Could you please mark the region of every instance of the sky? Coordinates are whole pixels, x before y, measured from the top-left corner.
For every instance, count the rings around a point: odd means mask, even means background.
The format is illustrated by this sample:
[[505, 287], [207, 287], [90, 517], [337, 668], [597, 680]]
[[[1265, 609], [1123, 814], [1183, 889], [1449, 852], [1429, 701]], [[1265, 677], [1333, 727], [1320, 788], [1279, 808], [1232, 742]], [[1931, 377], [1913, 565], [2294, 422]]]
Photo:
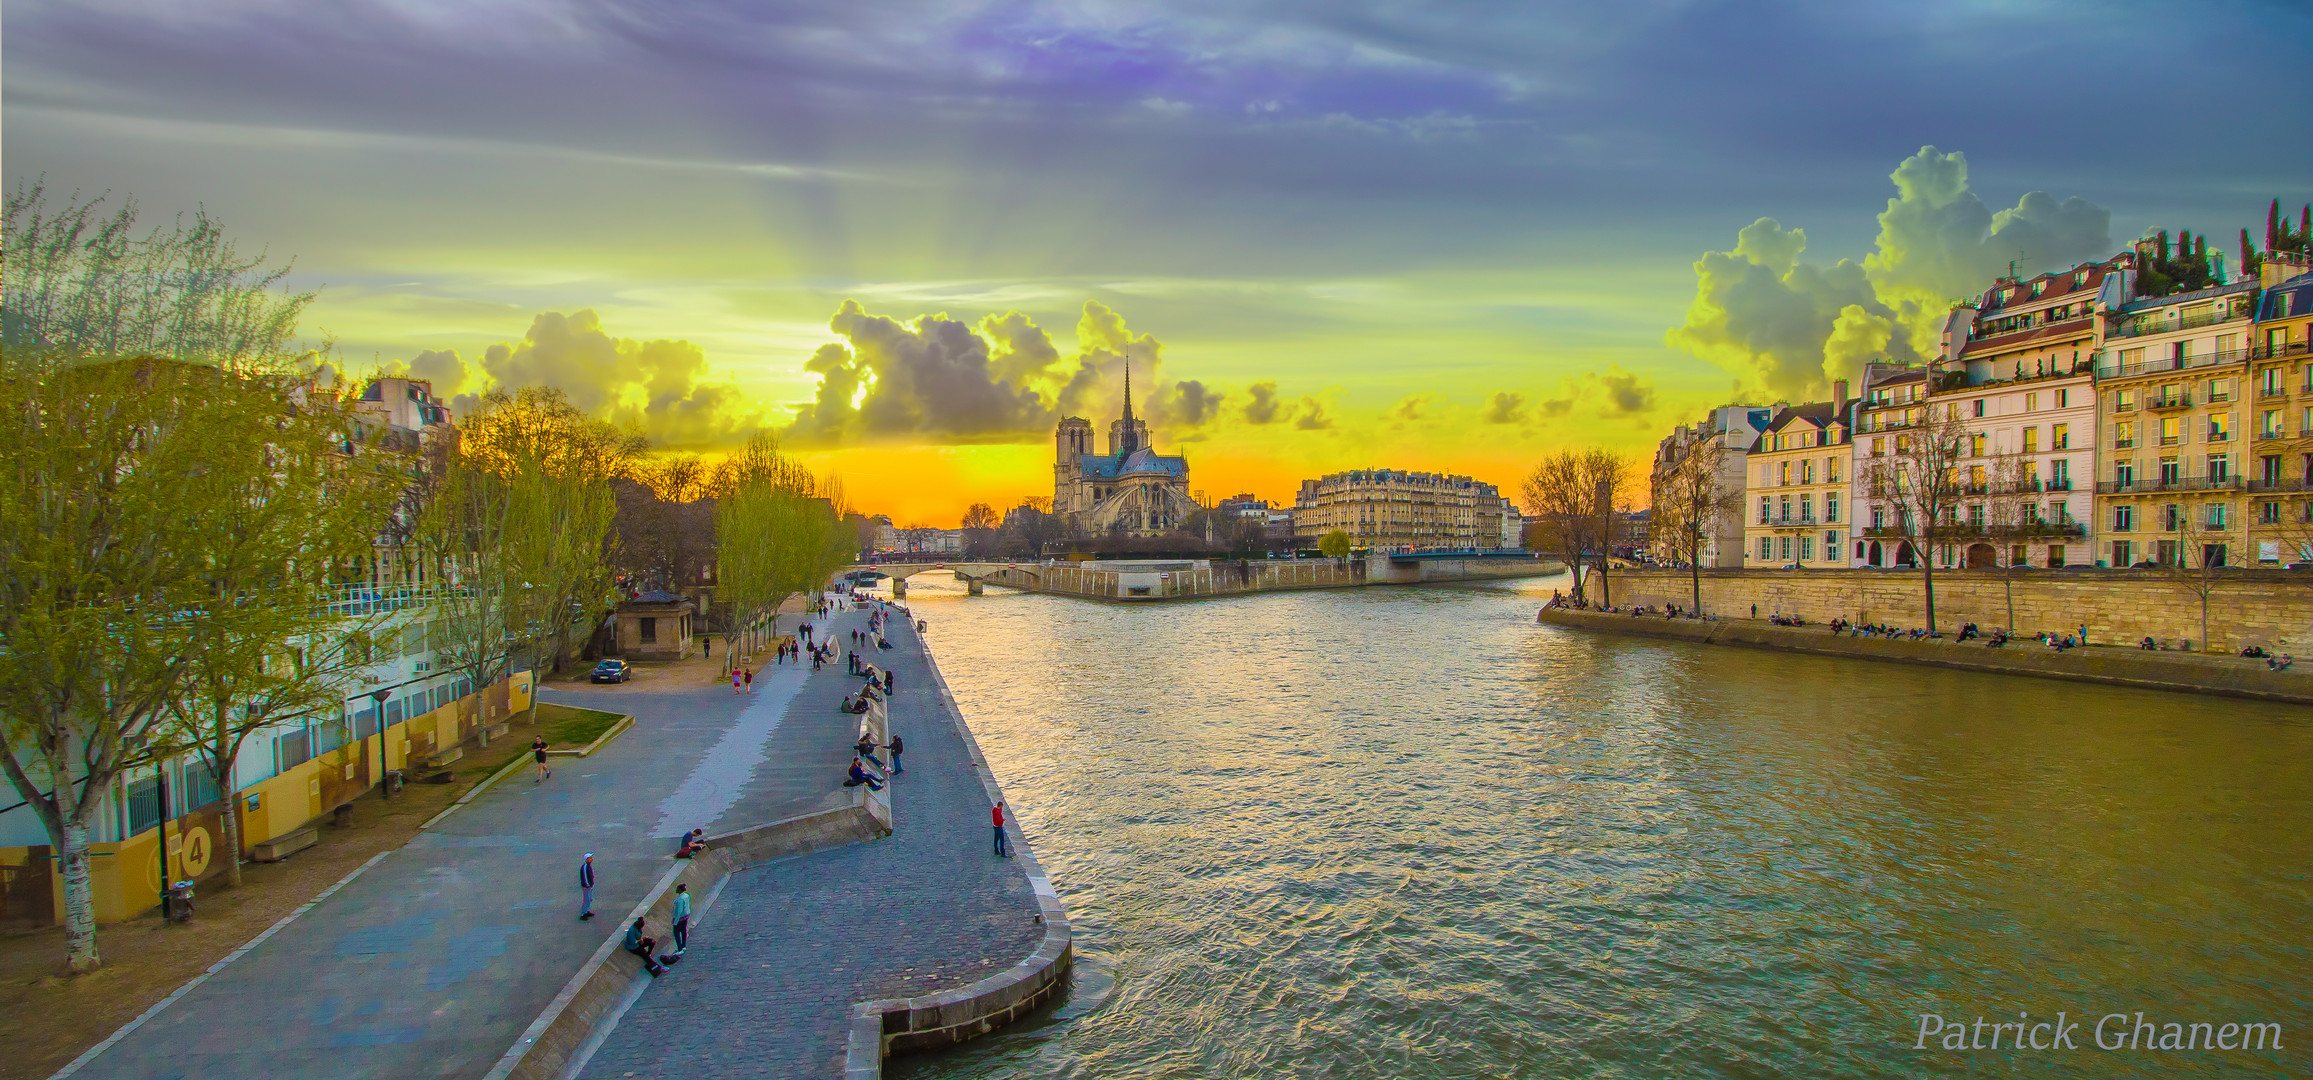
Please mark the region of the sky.
[[321, 289], [301, 328], [356, 368], [412, 371], [451, 395], [540, 382], [674, 450], [714, 454], [767, 427], [870, 512], [951, 526], [968, 503], [1050, 493], [1052, 426], [1061, 416], [1115, 417], [1125, 362], [1160, 451], [1188, 455], [1194, 489], [1290, 501], [1299, 480], [1350, 467], [1463, 472], [1511, 489], [1541, 453], [1594, 444], [1643, 455], [1668, 428], [1727, 401], [1808, 400], [1870, 358], [1922, 356], [1946, 307], [2017, 263], [2029, 272], [2106, 256], [2156, 225], [2231, 240], [2273, 200], [2313, 202], [2313, 97], [2275, 73], [2313, 48], [2313, 12], [2286, 3], [1470, 2], [1315, 0], [792, 3], [523, 0], [11, 0], [0, 13], [0, 165], [8, 185], [135, 198], [150, 221], [204, 206], [246, 247], [294, 260], [293, 287]]

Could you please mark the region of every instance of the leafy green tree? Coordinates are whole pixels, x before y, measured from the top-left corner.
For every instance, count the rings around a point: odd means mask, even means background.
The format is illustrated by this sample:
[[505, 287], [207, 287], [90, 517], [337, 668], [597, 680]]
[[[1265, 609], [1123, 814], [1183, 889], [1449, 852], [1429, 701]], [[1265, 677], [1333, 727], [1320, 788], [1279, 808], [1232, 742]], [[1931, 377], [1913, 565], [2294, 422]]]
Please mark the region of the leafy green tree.
[[1319, 552], [1326, 557], [1338, 559], [1348, 556], [1352, 549], [1351, 537], [1344, 530], [1336, 529], [1325, 534], [1320, 540], [1318, 546]]

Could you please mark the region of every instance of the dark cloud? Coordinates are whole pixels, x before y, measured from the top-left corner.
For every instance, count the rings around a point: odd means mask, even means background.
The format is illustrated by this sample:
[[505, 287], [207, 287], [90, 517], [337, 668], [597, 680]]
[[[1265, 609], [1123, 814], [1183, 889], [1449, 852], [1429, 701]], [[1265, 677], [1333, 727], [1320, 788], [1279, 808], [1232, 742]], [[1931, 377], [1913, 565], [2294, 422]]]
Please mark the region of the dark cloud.
[[1491, 424], [1514, 424], [1524, 422], [1526, 401], [1523, 395], [1511, 392], [1498, 392], [1492, 395], [1482, 415], [1484, 422]]
[[1262, 381], [1251, 384], [1246, 390], [1252, 400], [1244, 407], [1244, 416], [1247, 422], [1254, 425], [1265, 425], [1280, 420], [1280, 404], [1277, 398], [1278, 384], [1274, 381]]
[[1219, 417], [1223, 393], [1207, 387], [1199, 380], [1182, 380], [1173, 384], [1170, 392], [1165, 398], [1165, 410], [1177, 423], [1191, 427], [1200, 426]]
[[1425, 418], [1427, 410], [1434, 400], [1434, 394], [1415, 394], [1402, 399], [1385, 412], [1383, 416], [1384, 420], [1394, 428], [1403, 428], [1416, 423]]
[[1623, 417], [1642, 416], [1652, 412], [1657, 404], [1656, 388], [1632, 373], [1611, 367], [1607, 372], [1595, 376], [1603, 397], [1602, 414], [1609, 417]]
[[857, 301], [845, 300], [830, 322], [830, 329], [849, 343], [822, 346], [805, 367], [822, 378], [814, 403], [801, 407], [787, 437], [802, 446], [834, 445], [858, 439], [910, 439], [963, 442], [1014, 441], [1042, 431], [1052, 420], [1048, 403], [1033, 389], [999, 378], [992, 366], [989, 343], [965, 323], [937, 315], [920, 316], [912, 325], [866, 313]]
[[1333, 420], [1325, 415], [1321, 403], [1313, 396], [1304, 396], [1301, 400], [1298, 409], [1298, 415], [1294, 421], [1295, 428], [1304, 431], [1330, 430], [1333, 426]]

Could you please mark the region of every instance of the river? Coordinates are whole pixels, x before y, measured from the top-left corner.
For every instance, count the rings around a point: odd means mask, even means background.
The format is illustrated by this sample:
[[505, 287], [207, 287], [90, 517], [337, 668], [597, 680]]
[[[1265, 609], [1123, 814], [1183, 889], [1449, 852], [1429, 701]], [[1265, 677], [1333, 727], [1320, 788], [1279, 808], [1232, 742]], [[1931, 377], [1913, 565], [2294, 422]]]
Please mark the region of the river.
[[[1071, 914], [1079, 962], [1072, 998], [1048, 1016], [950, 1052], [890, 1062], [894, 1077], [1331, 1077], [2228, 1076], [2305, 1069], [2313, 994], [2313, 720], [2287, 706], [1578, 633], [1534, 624], [1534, 608], [1560, 581], [1305, 592], [1136, 608], [998, 591], [974, 599], [927, 574], [909, 582], [935, 654]], [[2091, 1042], [2098, 1016], [2143, 1012], [2147, 1021], [2282, 1023], [2283, 1053], [2100, 1051]], [[2032, 1035], [2064, 1013], [2078, 1049], [2013, 1051], [1914, 1049], [1924, 1013], [1960, 1022], [2016, 1022]]]

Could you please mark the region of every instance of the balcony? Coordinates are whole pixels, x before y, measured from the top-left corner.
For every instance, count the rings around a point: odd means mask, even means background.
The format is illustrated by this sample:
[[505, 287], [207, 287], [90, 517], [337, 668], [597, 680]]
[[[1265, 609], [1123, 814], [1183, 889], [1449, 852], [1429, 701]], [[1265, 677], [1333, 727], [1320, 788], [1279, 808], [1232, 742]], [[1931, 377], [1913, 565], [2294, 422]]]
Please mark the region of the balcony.
[[2277, 386], [2264, 386], [2259, 388], [2258, 395], [2259, 401], [2274, 400], [2282, 400], [2288, 398], [2288, 393], [2285, 388]]
[[2152, 480], [2135, 482], [2103, 481], [2097, 485], [2097, 494], [2153, 494], [2171, 492], [2210, 491], [2241, 491], [2245, 482], [2237, 477], [2210, 478], [2205, 477], [2182, 477], [2169, 481]]
[[2257, 441], [2267, 441], [2282, 440], [2288, 438], [2286, 430], [2281, 428], [2259, 430], [2256, 435]]
[[2236, 311], [2215, 312], [2172, 320], [2138, 318], [2118, 323], [2107, 329], [2107, 338], [2119, 338], [2143, 336], [2173, 331], [2191, 330], [2236, 321], [2248, 321], [2249, 315], [2246, 309]]
[[2279, 493], [2313, 491], [2313, 478], [2279, 479], [2250, 481], [2246, 483], [2246, 491], [2253, 493]]
[[2173, 357], [2163, 357], [2123, 363], [2118, 361], [2097, 367], [2095, 373], [2098, 378], [2112, 378], [2167, 371], [2209, 367], [2241, 362], [2251, 358], [2253, 350], [2237, 349], [2189, 356], [2180, 361]]
[[2188, 409], [2193, 406], [2193, 396], [2188, 392], [2174, 395], [2147, 396], [2143, 404], [2147, 410], [2158, 411]]
[[2134, 438], [2122, 439], [2115, 438], [2113, 445], [2115, 449], [2131, 449], [2136, 447], [2138, 441]]

